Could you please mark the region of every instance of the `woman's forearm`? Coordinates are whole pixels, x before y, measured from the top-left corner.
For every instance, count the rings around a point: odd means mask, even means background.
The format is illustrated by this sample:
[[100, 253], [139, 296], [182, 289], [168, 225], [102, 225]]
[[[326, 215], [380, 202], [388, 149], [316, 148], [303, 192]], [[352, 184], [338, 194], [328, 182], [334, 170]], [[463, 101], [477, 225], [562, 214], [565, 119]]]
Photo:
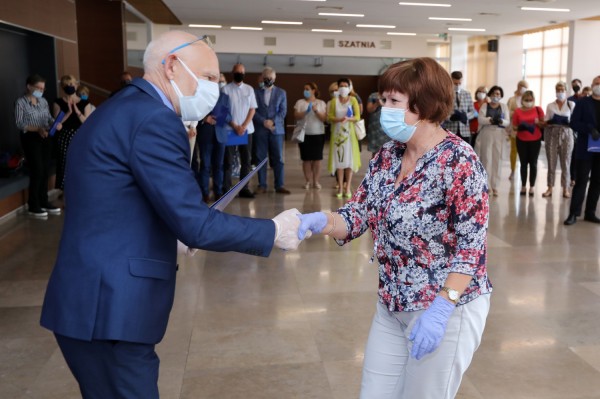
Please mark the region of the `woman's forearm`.
[[325, 212], [327, 219], [327, 224], [323, 230], [323, 234], [328, 235], [336, 239], [343, 239], [347, 237], [348, 233], [346, 224], [344, 219], [341, 215], [336, 212]]

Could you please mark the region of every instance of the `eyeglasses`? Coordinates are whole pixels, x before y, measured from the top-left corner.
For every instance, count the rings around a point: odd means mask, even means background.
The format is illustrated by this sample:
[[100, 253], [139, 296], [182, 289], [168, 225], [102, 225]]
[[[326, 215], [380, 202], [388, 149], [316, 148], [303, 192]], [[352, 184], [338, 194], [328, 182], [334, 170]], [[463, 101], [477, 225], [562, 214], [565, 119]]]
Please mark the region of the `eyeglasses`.
[[[190, 42], [185, 43], [176, 47], [172, 50], [167, 53], [167, 56], [174, 53], [179, 50], [186, 47], [191, 45], [199, 41], [202, 41], [206, 43], [211, 49], [213, 48], [213, 44], [210, 39], [209, 35], [204, 35], [197, 38], [197, 39]], [[166, 56], [162, 61], [163, 62], [160, 63], [165, 64], [166, 60]]]

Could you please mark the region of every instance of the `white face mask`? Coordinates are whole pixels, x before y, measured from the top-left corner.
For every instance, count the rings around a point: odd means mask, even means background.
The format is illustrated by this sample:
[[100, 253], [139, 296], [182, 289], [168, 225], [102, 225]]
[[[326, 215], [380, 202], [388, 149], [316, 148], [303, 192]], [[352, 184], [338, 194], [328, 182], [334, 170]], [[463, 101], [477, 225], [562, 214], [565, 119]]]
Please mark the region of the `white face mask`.
[[217, 84], [219, 84], [219, 88], [221, 89], [225, 87], [227, 83], [226, 82], [222, 82], [222, 81]]
[[565, 92], [559, 92], [555, 94], [557, 95], [556, 96], [557, 100], [562, 101], [564, 101], [566, 98], [567, 97]]
[[501, 98], [497, 96], [493, 96], [495, 97], [491, 97], [491, 101], [494, 103], [499, 103]]
[[527, 90], [527, 88], [523, 87], [521, 87], [519, 91], [520, 95], [523, 95]]
[[476, 98], [481, 101], [482, 100], [486, 98], [487, 97], [486, 93], [480, 92], [478, 94], [477, 92]]
[[598, 96], [600, 96], [600, 85], [595, 85], [592, 87], [592, 91], [593, 95]]
[[529, 108], [533, 107], [534, 103], [533, 101], [523, 101], [522, 103], [523, 107], [528, 108]]
[[337, 98], [339, 95], [339, 91], [337, 90], [333, 92], [333, 98]]
[[340, 96], [345, 98], [346, 96], [347, 98], [350, 92], [350, 91], [349, 87], [340, 87], [338, 91]]
[[170, 81], [179, 99], [179, 103], [181, 115], [183, 121], [201, 121], [213, 109], [217, 102], [219, 97], [219, 87], [218, 83], [203, 79], [198, 79], [182, 60], [177, 58], [179, 62], [183, 65], [186, 70], [197, 82], [197, 86], [195, 92], [192, 96], [184, 96], [173, 79]]

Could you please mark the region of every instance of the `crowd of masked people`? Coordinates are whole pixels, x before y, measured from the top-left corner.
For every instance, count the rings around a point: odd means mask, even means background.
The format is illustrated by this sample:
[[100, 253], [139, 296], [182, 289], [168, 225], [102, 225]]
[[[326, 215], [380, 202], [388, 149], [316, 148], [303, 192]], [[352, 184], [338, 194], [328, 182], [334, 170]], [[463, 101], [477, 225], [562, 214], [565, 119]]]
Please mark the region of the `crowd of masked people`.
[[[594, 148], [594, 140], [600, 138], [600, 77], [595, 78], [590, 86], [583, 87], [581, 80], [575, 78], [569, 87], [565, 82], [556, 82], [556, 98], [544, 108], [536, 104], [535, 93], [528, 89], [528, 81], [520, 80], [513, 94], [504, 102], [505, 93], [501, 86], [477, 87], [473, 96], [462, 87], [463, 76], [459, 70], [451, 73], [455, 88], [454, 109], [442, 126], [472, 145], [485, 167], [492, 196], [498, 196], [504, 153], [510, 151], [510, 180], [514, 178], [518, 158], [520, 162], [520, 196], [534, 196], [537, 177], [537, 164], [543, 141], [548, 163], [547, 185], [541, 196], [547, 198], [557, 194], [571, 199], [570, 211], [564, 225], [573, 225], [581, 215], [587, 192], [584, 220], [600, 224], [596, 208], [600, 192], [600, 143]], [[256, 88], [245, 82], [245, 66], [239, 62], [232, 67], [233, 81], [228, 83], [222, 73], [219, 80], [220, 92], [216, 107], [203, 120], [186, 124], [191, 150], [190, 161], [206, 204], [216, 200], [231, 188], [233, 177], [245, 178], [261, 161], [267, 159], [273, 173], [272, 189], [278, 194], [290, 194], [284, 183], [284, 161], [285, 119], [287, 111], [287, 92], [276, 85], [276, 70], [267, 66], [259, 76]], [[326, 137], [330, 137], [326, 172], [335, 177], [335, 194], [339, 199], [352, 197], [352, 177], [361, 168], [360, 151], [361, 147], [356, 124], [366, 115], [367, 149], [374, 155], [389, 138], [380, 125], [381, 100], [376, 90], [368, 97], [366, 105], [355, 91], [350, 79], [342, 78], [330, 84], [325, 100], [315, 82], [305, 82], [301, 96], [294, 104], [294, 120], [303, 126], [304, 136], [299, 145], [305, 189], [320, 189]], [[45, 79], [37, 74], [27, 78], [25, 95], [16, 101], [15, 117], [30, 175], [28, 214], [39, 218], [60, 214], [61, 209], [48, 201], [46, 182], [48, 178], [50, 159], [54, 154], [56, 160], [56, 188], [63, 191], [67, 149], [71, 139], [95, 108], [89, 101], [89, 89], [80, 84], [73, 75], [64, 75], [60, 81], [62, 93], [50, 106], [44, 97]], [[253, 191], [248, 184], [238, 193], [241, 198], [253, 198], [268, 191], [267, 167], [258, 170], [258, 185]], [[554, 191], [558, 160], [561, 167], [560, 192]], [[121, 86], [127, 85], [133, 79], [127, 71], [121, 75]]]

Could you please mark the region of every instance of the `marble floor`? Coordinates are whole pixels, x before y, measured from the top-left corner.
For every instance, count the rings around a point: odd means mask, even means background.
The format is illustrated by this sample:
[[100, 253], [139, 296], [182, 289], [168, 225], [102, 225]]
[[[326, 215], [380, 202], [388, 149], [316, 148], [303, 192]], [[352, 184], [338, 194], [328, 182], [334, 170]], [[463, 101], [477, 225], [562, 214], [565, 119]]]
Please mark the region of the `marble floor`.
[[[162, 399], [258, 399], [283, 398], [346, 399], [358, 396], [364, 346], [376, 302], [377, 266], [369, 263], [372, 247], [370, 236], [366, 235], [342, 248], [323, 236], [308, 239], [297, 252], [274, 251], [269, 259], [231, 253], [224, 254], [200, 252], [193, 258], [181, 258], [175, 303], [166, 337], [156, 349], [161, 359], [160, 388]], [[456, 397], [463, 399], [600, 399], [600, 226], [582, 221], [571, 227], [561, 225], [568, 211], [568, 200], [561, 198], [558, 188], [552, 198], [542, 198], [546, 180], [545, 155], [542, 151], [536, 196], [519, 197], [507, 177], [507, 161], [499, 196], [491, 198], [488, 267], [495, 289], [483, 341]], [[63, 217], [50, 217], [46, 222], [19, 215], [0, 224], [0, 398], [70, 399], [79, 397], [78, 389], [50, 333], [39, 326], [39, 317], [45, 286], [55, 258]], [[343, 202], [333, 196], [333, 178], [323, 177], [321, 190], [304, 190], [297, 148], [287, 142], [286, 181], [293, 194], [284, 196], [270, 192], [253, 200], [235, 199], [227, 212], [266, 218], [293, 206], [304, 212], [336, 208]]]

